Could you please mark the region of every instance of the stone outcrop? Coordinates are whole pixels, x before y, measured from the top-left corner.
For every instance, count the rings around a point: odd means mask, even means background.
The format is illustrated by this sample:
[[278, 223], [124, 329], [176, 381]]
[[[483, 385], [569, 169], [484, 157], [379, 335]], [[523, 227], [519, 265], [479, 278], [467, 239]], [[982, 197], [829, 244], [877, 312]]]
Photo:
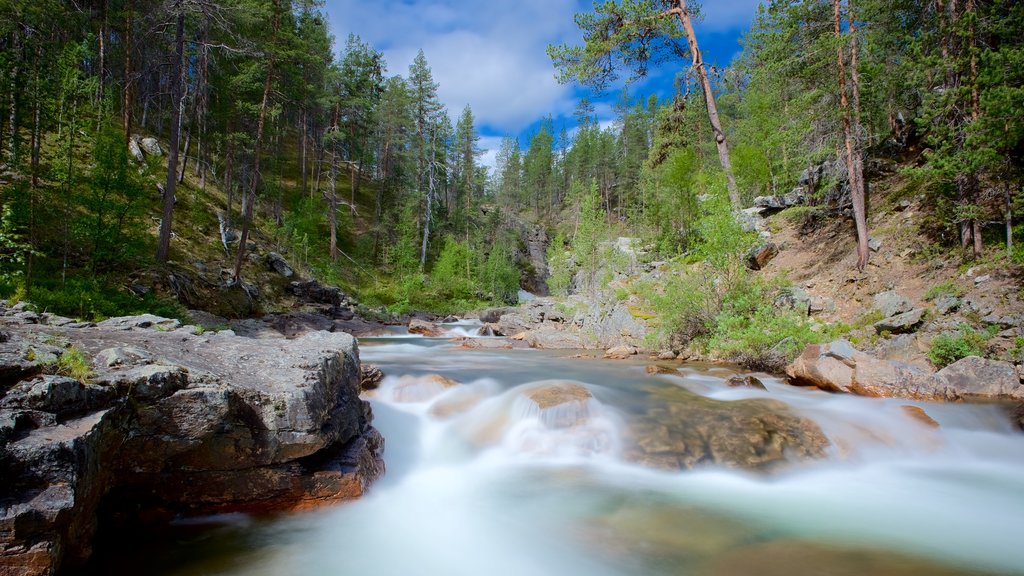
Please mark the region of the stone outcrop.
[[[314, 332], [294, 339], [249, 339], [227, 332], [197, 335], [192, 327], [170, 328], [176, 324], [154, 317], [121, 318], [84, 326], [56, 319], [31, 324], [3, 309], [0, 327], [7, 340], [0, 345], [0, 357], [5, 365], [0, 418], [0, 573], [51, 575], [62, 567], [81, 565], [89, 556], [101, 508], [108, 517], [167, 519], [180, 515], [304, 508], [359, 496], [382, 471], [382, 439], [372, 427], [369, 405], [359, 399], [360, 369], [356, 340], [345, 333]], [[71, 346], [95, 361], [88, 377], [45, 373], [57, 365], [51, 358], [68, 354]]]
[[812, 386], [827, 391], [842, 392], [875, 397], [895, 397], [931, 401], [1024, 400], [1024, 388], [1014, 367], [1010, 363], [973, 357], [964, 358], [933, 374], [918, 367], [894, 361], [880, 359], [855, 349], [848, 341], [840, 340], [828, 344], [808, 346], [804, 351], [786, 370], [792, 384], [803, 386]]
[[608, 301], [576, 295], [569, 297], [563, 305], [557, 306], [552, 299], [538, 298], [519, 308], [505, 311], [492, 326], [495, 334], [519, 338], [536, 348], [559, 349], [607, 349], [619, 346], [628, 346], [643, 349], [648, 328], [646, 323], [634, 315], [634, 311], [627, 302]]

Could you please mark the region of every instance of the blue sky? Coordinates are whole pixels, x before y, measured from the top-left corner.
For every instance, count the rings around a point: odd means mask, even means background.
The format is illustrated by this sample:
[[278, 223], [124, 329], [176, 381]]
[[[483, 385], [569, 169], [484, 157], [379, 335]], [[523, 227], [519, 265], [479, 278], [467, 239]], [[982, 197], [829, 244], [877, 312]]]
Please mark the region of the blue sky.
[[[582, 38], [573, 21], [574, 13], [591, 9], [591, 0], [326, 0], [326, 7], [339, 48], [351, 32], [384, 53], [390, 74], [405, 75], [418, 50], [422, 48], [439, 84], [439, 96], [455, 119], [467, 103], [473, 108], [481, 138], [485, 164], [491, 165], [502, 136], [519, 136], [523, 147], [543, 116], [553, 115], [556, 126], [572, 127], [572, 114], [585, 90], [573, 85], [559, 85], [554, 78], [554, 70], [545, 50], [550, 43], [577, 42]], [[704, 0], [704, 20], [695, 26], [707, 61], [726, 65], [740, 49], [739, 38], [752, 21], [760, 0]], [[654, 71], [650, 80], [630, 87], [630, 93], [667, 95], [676, 72], [687, 62]], [[595, 111], [601, 121], [611, 122], [615, 92], [596, 102]]]

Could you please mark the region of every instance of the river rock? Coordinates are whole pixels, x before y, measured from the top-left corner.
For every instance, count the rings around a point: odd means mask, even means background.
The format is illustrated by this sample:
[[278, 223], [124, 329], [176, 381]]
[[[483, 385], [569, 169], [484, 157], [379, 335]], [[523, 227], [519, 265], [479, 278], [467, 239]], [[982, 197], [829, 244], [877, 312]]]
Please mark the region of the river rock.
[[542, 422], [549, 428], [567, 428], [580, 425], [586, 422], [591, 416], [590, 402], [594, 397], [585, 386], [572, 382], [556, 382], [541, 386], [525, 393], [524, 398], [530, 405], [527, 412], [537, 414]]
[[953, 363], [938, 372], [926, 382], [934, 397], [951, 401], [978, 399], [1003, 399], [1024, 400], [1024, 388], [1013, 365], [1007, 362], [985, 359], [974, 356], [970, 356]]
[[444, 331], [435, 324], [417, 318], [413, 318], [408, 325], [408, 332], [411, 334], [418, 334], [427, 337], [440, 337], [444, 335]]
[[380, 368], [374, 365], [362, 363], [360, 367], [360, 389], [364, 391], [378, 388], [381, 382], [384, 378], [384, 375]]
[[913, 306], [910, 301], [895, 291], [887, 291], [875, 295], [873, 299], [874, 307], [881, 312], [884, 318], [890, 318], [912, 310]]
[[638, 354], [638, 351], [636, 347], [625, 345], [613, 347], [604, 352], [604, 358], [609, 359], [627, 359]]
[[479, 314], [479, 319], [482, 323], [489, 324], [494, 324], [498, 323], [501, 317], [506, 314], [513, 312], [513, 310], [509, 308], [492, 308], [481, 311]]
[[399, 378], [391, 390], [392, 399], [396, 402], [403, 403], [417, 403], [429, 400], [443, 393], [450, 388], [457, 386], [458, 382], [437, 374], [421, 376], [415, 376], [405, 375]]
[[49, 574], [81, 565], [89, 556], [100, 509], [137, 519], [156, 509], [166, 516], [303, 508], [357, 496], [382, 472], [382, 440], [371, 426], [369, 405], [358, 399], [360, 374], [357, 345], [351, 335], [317, 332], [294, 339], [257, 340], [224, 334], [200, 336], [162, 328], [175, 322], [155, 317], [126, 317], [91, 326], [40, 327], [9, 316], [0, 320], [2, 331], [11, 335], [6, 345], [25, 348], [55, 339], [66, 340], [91, 357], [107, 350], [88, 383], [61, 376], [31, 377], [31, 371], [7, 368], [5, 374], [30, 374], [0, 396], [0, 574]]
[[846, 341], [842, 340], [823, 345], [810, 345], [786, 370], [791, 384], [816, 387], [823, 390], [878, 397], [895, 397], [929, 401], [1007, 400], [1024, 399], [1024, 388], [1012, 364], [970, 356], [955, 363], [932, 375], [918, 367], [898, 362], [879, 359], [855, 349]]
[[307, 303], [322, 304], [326, 304], [337, 309], [346, 299], [344, 292], [340, 288], [333, 286], [325, 285], [316, 280], [309, 280], [307, 281], [297, 281], [291, 282], [290, 287], [293, 294], [302, 301]]
[[873, 326], [877, 333], [888, 332], [894, 334], [900, 334], [913, 331], [923, 322], [926, 310], [922, 308], [911, 310], [876, 322]]
[[784, 403], [761, 399], [727, 402], [702, 397], [682, 388], [652, 387], [644, 414], [630, 422], [628, 435], [632, 443], [624, 455], [631, 461], [664, 469], [689, 469], [705, 464], [764, 471], [776, 470], [796, 460], [822, 457], [829, 441], [813, 421], [793, 415]]
[[905, 405], [900, 407], [903, 412], [912, 419], [928, 427], [935, 428], [939, 428], [939, 423], [932, 418], [919, 406]]
[[760, 379], [750, 375], [734, 375], [724, 382], [726, 386], [734, 388], [749, 388], [767, 390], [766, 387]]
[[645, 373], [650, 376], [665, 375], [680, 376], [681, 374], [679, 370], [675, 368], [658, 365], [649, 365], [645, 367]]

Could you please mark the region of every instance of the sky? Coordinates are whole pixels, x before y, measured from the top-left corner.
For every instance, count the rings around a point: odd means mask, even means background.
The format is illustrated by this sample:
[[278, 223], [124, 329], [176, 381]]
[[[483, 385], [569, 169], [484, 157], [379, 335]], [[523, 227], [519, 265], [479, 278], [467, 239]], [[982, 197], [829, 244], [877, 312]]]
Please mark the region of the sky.
[[[439, 96], [455, 122], [465, 106], [471, 105], [481, 137], [482, 163], [493, 167], [495, 155], [504, 135], [518, 137], [524, 149], [542, 118], [552, 115], [556, 129], [573, 127], [572, 115], [579, 101], [590, 92], [576, 85], [559, 85], [545, 48], [550, 44], [579, 43], [582, 37], [573, 20], [574, 13], [591, 10], [592, 0], [326, 0], [326, 7], [339, 50], [351, 32], [384, 54], [390, 75], [407, 75], [412, 60], [421, 48], [439, 85]], [[760, 0], [704, 0], [704, 20], [694, 25], [707, 62], [726, 66], [740, 49], [739, 39], [752, 20]], [[650, 80], [630, 86], [631, 94], [669, 96], [675, 72], [689, 63], [678, 63], [652, 71]], [[606, 125], [612, 122], [612, 103], [618, 99], [618, 90], [601, 97], [592, 96], [599, 121]]]

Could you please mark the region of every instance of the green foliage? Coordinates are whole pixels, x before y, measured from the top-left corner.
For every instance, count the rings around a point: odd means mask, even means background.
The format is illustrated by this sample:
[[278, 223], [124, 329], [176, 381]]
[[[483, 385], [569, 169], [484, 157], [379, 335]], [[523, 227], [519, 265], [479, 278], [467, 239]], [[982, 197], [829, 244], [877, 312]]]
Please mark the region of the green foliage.
[[946, 332], [935, 337], [932, 342], [932, 346], [928, 353], [928, 358], [936, 367], [941, 368], [968, 356], [985, 357], [985, 345], [988, 339], [985, 333], [974, 330], [968, 326], [962, 325], [957, 332]]
[[[119, 316], [148, 313], [164, 317], [186, 319], [187, 311], [177, 302], [158, 298], [151, 293], [141, 298], [104, 284], [99, 277], [69, 277], [65, 283], [53, 282], [36, 283], [25, 297], [37, 310], [90, 321]], [[14, 288], [7, 286], [5, 296], [14, 293]]]
[[467, 300], [473, 297], [476, 288], [472, 274], [475, 267], [474, 254], [468, 245], [453, 238], [449, 237], [445, 239], [444, 246], [430, 274], [430, 286], [433, 292], [449, 299], [460, 299]]
[[723, 175], [716, 173], [712, 175], [703, 172], [697, 175], [697, 188], [703, 191], [704, 200], [700, 204], [701, 216], [696, 226], [697, 239], [692, 252], [700, 259], [714, 266], [725, 267], [743, 255], [756, 242], [756, 233], [744, 231], [733, 214], [727, 193]]
[[9, 205], [4, 204], [0, 209], [0, 284], [11, 284], [17, 282], [24, 274], [24, 267], [27, 257], [31, 251], [31, 246], [23, 240], [23, 235], [17, 231], [12, 219], [12, 211]]
[[50, 363], [46, 365], [45, 369], [47, 373], [69, 377], [84, 383], [87, 383], [93, 375], [93, 367], [90, 360], [83, 351], [73, 345], [64, 350]]
[[495, 302], [514, 303], [518, 300], [518, 295], [520, 274], [515, 264], [514, 254], [508, 242], [498, 242], [492, 246], [491, 250], [479, 272], [479, 283]]
[[685, 249], [695, 233], [694, 224], [700, 215], [697, 202], [698, 191], [695, 185], [695, 177], [700, 168], [698, 156], [692, 148], [674, 150], [663, 163], [654, 168], [646, 168], [644, 177], [643, 186], [648, 208], [644, 213], [647, 224], [653, 232], [656, 252], [660, 254], [671, 255], [677, 254]]
[[565, 236], [562, 232], [558, 232], [547, 248], [547, 261], [549, 272], [547, 284], [552, 293], [557, 296], [567, 296], [572, 283], [575, 267], [570, 251], [566, 247], [567, 242]]

